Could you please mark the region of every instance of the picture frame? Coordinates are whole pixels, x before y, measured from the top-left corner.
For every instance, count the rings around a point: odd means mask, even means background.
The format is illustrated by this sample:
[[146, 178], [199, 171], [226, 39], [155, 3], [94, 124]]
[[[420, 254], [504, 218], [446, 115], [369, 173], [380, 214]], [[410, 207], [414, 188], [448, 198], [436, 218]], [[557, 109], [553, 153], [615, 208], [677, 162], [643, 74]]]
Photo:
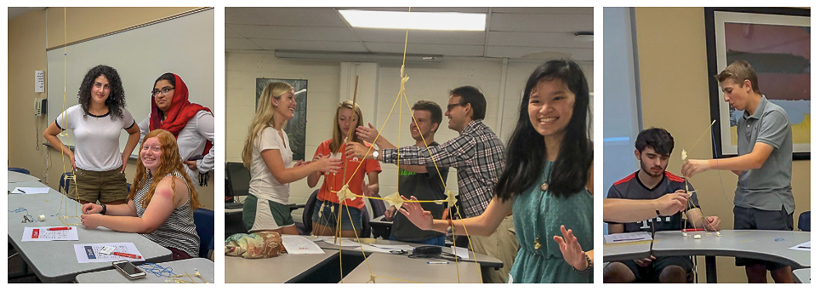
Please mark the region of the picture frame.
[[742, 117], [743, 112], [732, 108], [723, 99], [723, 93], [714, 77], [728, 65], [737, 60], [746, 60], [755, 68], [761, 93], [771, 102], [782, 107], [787, 111], [792, 128], [794, 160], [810, 160], [810, 71], [810, 52], [811, 48], [810, 9], [788, 8], [705, 8], [705, 20], [710, 108], [710, 117], [715, 123], [712, 129], [713, 158], [723, 158], [737, 155], [737, 137], [736, 130], [737, 120]]
[[304, 79], [263, 78], [256, 78], [256, 88], [255, 105], [258, 106], [258, 102], [263, 90], [269, 83], [276, 82], [284, 82], [290, 84], [294, 89], [295, 94], [294, 98], [297, 104], [296, 108], [294, 112], [294, 117], [288, 121], [283, 130], [288, 135], [289, 145], [293, 153], [293, 161], [305, 160], [306, 155], [305, 151], [306, 135], [307, 95], [308, 80]]

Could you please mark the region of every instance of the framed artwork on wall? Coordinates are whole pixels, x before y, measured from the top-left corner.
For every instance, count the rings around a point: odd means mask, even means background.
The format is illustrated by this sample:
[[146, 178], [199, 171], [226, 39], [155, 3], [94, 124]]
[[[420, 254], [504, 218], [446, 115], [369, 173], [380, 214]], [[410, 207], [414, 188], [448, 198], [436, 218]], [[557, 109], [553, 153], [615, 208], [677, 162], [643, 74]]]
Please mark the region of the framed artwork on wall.
[[256, 92], [255, 105], [258, 105], [259, 98], [266, 85], [272, 82], [284, 82], [290, 84], [294, 89], [297, 106], [292, 119], [288, 121], [283, 130], [287, 133], [290, 146], [293, 153], [293, 161], [304, 160], [305, 156], [306, 126], [307, 90], [308, 80], [300, 79], [264, 78], [256, 78]]
[[723, 94], [714, 76], [734, 61], [745, 60], [753, 66], [757, 74], [760, 91], [769, 101], [782, 107], [787, 111], [792, 129], [794, 160], [810, 159], [810, 106], [811, 102], [810, 77], [811, 38], [810, 21], [810, 9], [786, 8], [705, 8], [705, 13], [711, 118], [716, 123], [713, 127], [713, 157], [720, 158], [737, 155], [737, 121], [742, 117], [743, 112], [733, 108], [723, 101]]

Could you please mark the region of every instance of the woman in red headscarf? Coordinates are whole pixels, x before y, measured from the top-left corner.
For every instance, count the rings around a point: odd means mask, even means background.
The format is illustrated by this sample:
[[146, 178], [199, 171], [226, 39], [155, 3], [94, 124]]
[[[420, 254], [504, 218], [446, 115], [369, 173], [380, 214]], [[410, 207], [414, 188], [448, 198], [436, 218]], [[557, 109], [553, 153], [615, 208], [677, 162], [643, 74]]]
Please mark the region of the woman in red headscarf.
[[165, 73], [156, 80], [151, 93], [152, 99], [151, 114], [139, 123], [141, 138], [155, 129], [163, 129], [172, 133], [175, 137], [179, 146], [179, 153], [187, 167], [188, 175], [194, 183], [203, 186], [207, 184], [209, 172], [214, 168], [214, 151], [213, 147], [214, 135], [214, 118], [211, 110], [198, 104], [192, 103], [188, 100], [188, 88], [178, 75], [171, 73]]

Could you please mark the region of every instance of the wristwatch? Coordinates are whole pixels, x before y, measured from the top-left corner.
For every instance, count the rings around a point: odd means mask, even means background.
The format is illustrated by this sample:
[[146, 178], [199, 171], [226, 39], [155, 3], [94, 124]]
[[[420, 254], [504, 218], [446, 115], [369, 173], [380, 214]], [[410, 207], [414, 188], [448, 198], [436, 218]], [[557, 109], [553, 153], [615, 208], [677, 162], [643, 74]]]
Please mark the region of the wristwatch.
[[105, 204], [101, 202], [100, 204], [102, 207], [102, 211], [100, 213], [101, 215], [105, 215], [107, 210], [107, 208]]
[[379, 155], [379, 150], [375, 150], [372, 155], [374, 160], [377, 160]]

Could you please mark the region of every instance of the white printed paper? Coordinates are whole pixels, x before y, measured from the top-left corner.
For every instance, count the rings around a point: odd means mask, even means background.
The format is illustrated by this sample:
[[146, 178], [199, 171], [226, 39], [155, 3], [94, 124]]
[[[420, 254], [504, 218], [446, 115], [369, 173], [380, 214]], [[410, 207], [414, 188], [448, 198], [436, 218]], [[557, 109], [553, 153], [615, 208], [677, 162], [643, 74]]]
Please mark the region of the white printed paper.
[[452, 246], [452, 253], [456, 255], [462, 259], [467, 260], [465, 259], [470, 259], [470, 253], [471, 253], [467, 248]]
[[630, 242], [652, 240], [651, 235], [647, 232], [642, 232], [620, 233], [605, 235], [606, 243], [617, 243]]
[[[134, 261], [144, 261], [144, 259], [134, 244], [129, 242], [130, 243], [104, 243], [74, 244], [74, 248], [78, 263], [110, 262], [123, 260]], [[115, 248], [115, 251], [109, 255], [104, 255], [99, 251], [106, 246], [110, 246]], [[131, 254], [140, 257], [138, 258], [133, 258], [114, 254], [116, 253]]]
[[794, 250], [807, 251], [811, 251], [811, 247], [810, 246], [811, 241], [806, 242], [802, 243], [790, 248], [790, 249]]
[[413, 246], [407, 245], [396, 245], [376, 244], [369, 244], [377, 248], [382, 249], [388, 251], [398, 251], [403, 250], [411, 253], [414, 248]]
[[307, 238], [299, 236], [282, 235], [282, 243], [285, 248], [289, 254], [324, 254], [325, 252], [315, 243]]
[[50, 191], [48, 187], [17, 187], [10, 193], [15, 194], [46, 194]]
[[78, 232], [76, 227], [54, 226], [44, 226], [40, 227], [25, 227], [21, 242], [34, 241], [78, 241]]
[[337, 246], [341, 245], [341, 247], [359, 247], [359, 243], [345, 238], [337, 238], [334, 243], [334, 240], [332, 237], [328, 238], [322, 239], [322, 241], [328, 244], [330, 244], [339, 247]]

